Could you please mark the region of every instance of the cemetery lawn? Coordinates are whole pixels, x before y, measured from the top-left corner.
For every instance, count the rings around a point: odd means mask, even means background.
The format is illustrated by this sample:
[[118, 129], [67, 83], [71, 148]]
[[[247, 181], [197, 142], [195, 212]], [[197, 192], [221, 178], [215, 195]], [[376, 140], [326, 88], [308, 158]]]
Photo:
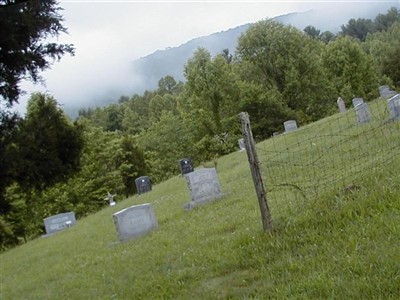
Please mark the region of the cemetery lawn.
[[[116, 198], [117, 204], [79, 220], [75, 226], [49, 237], [36, 239], [0, 255], [0, 299], [269, 299], [328, 299], [400, 299], [400, 162], [397, 147], [390, 147], [376, 156], [366, 156], [369, 160], [357, 166], [357, 173], [349, 180], [350, 186], [338, 181], [331, 185], [322, 183], [317, 198], [306, 188], [304, 198], [294, 197], [290, 190], [272, 191], [270, 205], [273, 222], [273, 231], [268, 233], [262, 231], [259, 208], [245, 152], [237, 152], [218, 159], [217, 170], [222, 189], [226, 196], [217, 201], [186, 212], [182, 207], [191, 199], [184, 179], [180, 175], [153, 187], [153, 191], [125, 199]], [[119, 242], [111, 214], [129, 206], [144, 203], [152, 203], [159, 227], [146, 236], [123, 243]], [[271, 142], [282, 148], [297, 137], [318, 130], [323, 130], [338, 114], [288, 134], [257, 144], [257, 149], [269, 149]], [[331, 153], [323, 170], [323, 178], [334, 178], [341, 171], [332, 167], [332, 161], [342, 161], [344, 153], [336, 151]], [[268, 152], [259, 153], [264, 177], [279, 176], [279, 167], [267, 168]], [[400, 128], [398, 122], [389, 123], [395, 139], [400, 140]], [[372, 152], [378, 149], [382, 136], [374, 138], [367, 151]], [[389, 162], [373, 166], [372, 161], [383, 156], [392, 157]], [[296, 169], [296, 177], [309, 180], [305, 169]], [[377, 101], [371, 104], [372, 111], [378, 109], [385, 103]], [[328, 128], [331, 136], [335, 128]], [[364, 130], [359, 127], [350, 130]]]

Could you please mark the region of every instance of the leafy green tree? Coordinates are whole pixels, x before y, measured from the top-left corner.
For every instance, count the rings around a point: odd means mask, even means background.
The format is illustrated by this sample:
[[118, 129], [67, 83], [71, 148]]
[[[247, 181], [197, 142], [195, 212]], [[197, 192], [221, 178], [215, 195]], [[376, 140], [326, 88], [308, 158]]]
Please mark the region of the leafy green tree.
[[326, 44], [335, 39], [336, 35], [329, 31], [325, 31], [320, 34], [319, 39]]
[[4, 195], [6, 189], [13, 181], [16, 175], [15, 164], [9, 163], [16, 160], [15, 153], [15, 146], [14, 142], [15, 136], [17, 129], [17, 125], [20, 121], [17, 115], [4, 111], [0, 111], [0, 214], [6, 213], [10, 208], [10, 204], [5, 200]]
[[325, 67], [329, 75], [330, 81], [335, 84], [336, 91], [336, 95], [343, 97], [348, 104], [350, 104], [352, 98], [357, 97], [369, 98], [371, 99], [377, 96], [378, 86], [377, 75], [372, 58], [364, 52], [359, 42], [349, 37], [345, 36], [336, 39], [326, 46], [323, 58]]
[[229, 131], [231, 117], [236, 117], [238, 106], [238, 91], [235, 78], [230, 66], [222, 55], [218, 55], [212, 59], [210, 53], [204, 49], [199, 48], [185, 66], [185, 74], [187, 81], [185, 88], [185, 103], [181, 103], [181, 107], [180, 112], [196, 125], [200, 137], [205, 135], [212, 136]]
[[4, 98], [9, 106], [19, 99], [18, 98], [22, 91], [19, 86], [20, 80], [28, 78], [34, 82], [40, 81], [39, 72], [49, 68], [52, 60], [59, 59], [64, 55], [68, 53], [73, 54], [74, 50], [73, 45], [59, 44], [52, 42], [44, 42], [47, 37], [56, 37], [61, 33], [65, 33], [66, 29], [62, 24], [63, 19], [59, 12], [61, 10], [57, 5], [57, 0], [37, 1], [38, 0], [26, 1], [0, 0], [0, 68], [0, 96]]
[[265, 90], [275, 90], [281, 94], [281, 98], [291, 110], [300, 111], [303, 118], [300, 122], [318, 119], [329, 113], [332, 106], [332, 87], [325, 72], [320, 55], [322, 51], [324, 44], [319, 41], [309, 37], [294, 27], [285, 25], [271, 20], [264, 20], [251, 25], [246, 32], [240, 36], [237, 49], [237, 57], [239, 64], [239, 71], [242, 80], [256, 83], [262, 85]]
[[396, 86], [400, 87], [400, 21], [395, 23], [386, 31], [378, 32], [368, 36], [365, 45], [367, 52], [371, 54], [379, 71], [380, 71], [381, 76], [387, 76]]
[[174, 76], [167, 75], [159, 80], [158, 85], [157, 94], [162, 95], [167, 94], [165, 93], [171, 94], [175, 94], [179, 91], [181, 84], [177, 82], [176, 81], [173, 77]]
[[396, 22], [400, 22], [400, 11], [395, 7], [391, 7], [386, 14], [378, 14], [374, 20], [374, 32], [386, 31]]
[[306, 34], [312, 38], [318, 39], [320, 36], [320, 32], [321, 34], [320, 30], [316, 29], [314, 26], [310, 25], [309, 25], [302, 30], [306, 33]]
[[38, 189], [42, 189], [59, 181], [66, 180], [68, 177], [79, 169], [79, 161], [81, 152], [83, 145], [83, 141], [80, 129], [67, 118], [59, 107], [56, 100], [51, 96], [39, 93], [36, 93], [31, 96], [28, 103], [26, 116], [20, 124], [16, 139], [17, 148], [15, 149], [18, 160], [16, 162], [16, 181], [20, 183], [25, 187], [32, 187]]
[[274, 88], [266, 91], [262, 85], [252, 82], [244, 81], [240, 83], [240, 99], [241, 111], [247, 111], [251, 117], [252, 129], [253, 134], [256, 140], [260, 141], [269, 137], [275, 132], [281, 132], [283, 128], [283, 123], [288, 120], [293, 118], [298, 119], [298, 115], [288, 107], [283, 98], [281, 93], [280, 93]]
[[154, 182], [159, 182], [166, 179], [179, 172], [178, 164], [178, 160], [188, 156], [195, 159], [195, 152], [193, 140], [192, 128], [187, 126], [185, 122], [178, 116], [169, 111], [163, 111], [158, 122], [152, 123], [152, 126], [141, 134], [138, 140], [139, 145], [145, 150], [147, 160], [150, 166], [149, 173]]
[[370, 33], [374, 31], [374, 25], [372, 20], [360, 18], [356, 20], [357, 19], [351, 18], [346, 25], [342, 25], [341, 28], [341, 35], [345, 35], [350, 37], [355, 38], [361, 41], [365, 41], [366, 38], [368, 33]]

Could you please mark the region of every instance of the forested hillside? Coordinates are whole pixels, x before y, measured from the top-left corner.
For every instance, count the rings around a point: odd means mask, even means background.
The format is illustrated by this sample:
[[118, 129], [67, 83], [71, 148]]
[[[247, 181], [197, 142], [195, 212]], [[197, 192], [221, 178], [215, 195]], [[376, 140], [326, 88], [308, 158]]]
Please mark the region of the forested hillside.
[[185, 84], [169, 75], [159, 79], [157, 89], [130, 96], [120, 96], [119, 103], [100, 108], [82, 108], [77, 119], [73, 122], [62, 112], [55, 99], [46, 94], [36, 94], [31, 97], [25, 118], [2, 118], [2, 125], [1, 152], [2, 176], [8, 180], [2, 182], [1, 197], [2, 213], [0, 220], [1, 249], [5, 249], [41, 235], [43, 231], [43, 218], [66, 211], [74, 211], [78, 218], [95, 212], [108, 204], [104, 198], [109, 191], [121, 199], [135, 193], [134, 179], [143, 175], [150, 176], [155, 184], [179, 173], [178, 160], [190, 156], [197, 166], [236, 150], [240, 132], [237, 114], [246, 110], [251, 116], [253, 133], [258, 142], [268, 138], [275, 132], [283, 131], [283, 121], [294, 118], [300, 126], [316, 121], [337, 111], [336, 100], [340, 95], [349, 106], [353, 98], [360, 97], [369, 102], [379, 96], [378, 87], [384, 84], [396, 90], [400, 87], [400, 12], [394, 7], [385, 14], [380, 14], [372, 20], [362, 19], [348, 21], [337, 35], [309, 26], [303, 30], [271, 20], [263, 20], [252, 25], [239, 37], [236, 52], [223, 49], [214, 57], [206, 48], [199, 48], [186, 63], [184, 68]]

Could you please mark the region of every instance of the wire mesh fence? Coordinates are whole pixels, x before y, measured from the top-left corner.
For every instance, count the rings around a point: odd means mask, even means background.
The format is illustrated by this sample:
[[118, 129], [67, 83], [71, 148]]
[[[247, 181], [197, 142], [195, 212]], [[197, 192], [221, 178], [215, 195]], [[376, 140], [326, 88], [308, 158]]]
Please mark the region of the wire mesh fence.
[[314, 123], [299, 128], [293, 131], [274, 136], [256, 146], [263, 179], [267, 191], [269, 204], [272, 208], [272, 214], [273, 218], [282, 213], [286, 214], [288, 210], [297, 210], [303, 205], [310, 202], [327, 193], [332, 193], [355, 189], [362, 183], [363, 176], [399, 160], [400, 132], [400, 94], [389, 99], [382, 98], [368, 103], [362, 103], [357, 106]]

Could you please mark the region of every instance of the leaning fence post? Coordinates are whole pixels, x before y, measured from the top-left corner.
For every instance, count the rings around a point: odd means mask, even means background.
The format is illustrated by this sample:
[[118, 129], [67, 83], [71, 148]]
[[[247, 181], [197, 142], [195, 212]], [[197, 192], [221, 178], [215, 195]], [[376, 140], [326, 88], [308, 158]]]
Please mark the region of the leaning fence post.
[[267, 198], [261, 174], [259, 167], [259, 163], [251, 129], [250, 123], [249, 116], [247, 112], [241, 112], [239, 115], [241, 122], [242, 128], [248, 160], [253, 180], [260, 208], [262, 222], [264, 231], [272, 231], [272, 222], [268, 205]]

